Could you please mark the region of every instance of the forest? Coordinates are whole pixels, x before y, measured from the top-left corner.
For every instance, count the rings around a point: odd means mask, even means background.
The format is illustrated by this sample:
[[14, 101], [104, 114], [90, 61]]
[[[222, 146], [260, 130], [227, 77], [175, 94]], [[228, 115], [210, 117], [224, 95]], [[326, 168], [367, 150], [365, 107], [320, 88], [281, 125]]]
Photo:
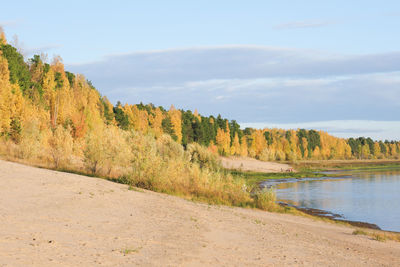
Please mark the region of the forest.
[[152, 104], [123, 104], [119, 102], [114, 105], [97, 91], [90, 81], [80, 74], [74, 74], [65, 70], [61, 57], [55, 57], [49, 65], [39, 54], [34, 56], [26, 62], [16, 48], [7, 43], [2, 31], [0, 50], [0, 135], [4, 142], [11, 142], [21, 147], [27, 145], [26, 142], [33, 142], [32, 135], [37, 134], [36, 138], [41, 140], [41, 147], [51, 146], [51, 138], [57, 133], [70, 141], [74, 148], [72, 152], [78, 155], [84, 150], [84, 141], [87, 136], [99, 132], [97, 128], [108, 129], [117, 128], [126, 131], [135, 131], [158, 138], [166, 133], [186, 149], [189, 144], [196, 143], [208, 148], [211, 152], [223, 155], [247, 156], [266, 161], [291, 161], [313, 159], [323, 160], [336, 159], [398, 159], [400, 155], [400, 143], [393, 141], [376, 141], [364, 137], [345, 139], [334, 137], [322, 131], [300, 129], [294, 130], [241, 128], [237, 121], [215, 116], [202, 116], [196, 111], [180, 110], [172, 106], [167, 110], [161, 106], [157, 107]]

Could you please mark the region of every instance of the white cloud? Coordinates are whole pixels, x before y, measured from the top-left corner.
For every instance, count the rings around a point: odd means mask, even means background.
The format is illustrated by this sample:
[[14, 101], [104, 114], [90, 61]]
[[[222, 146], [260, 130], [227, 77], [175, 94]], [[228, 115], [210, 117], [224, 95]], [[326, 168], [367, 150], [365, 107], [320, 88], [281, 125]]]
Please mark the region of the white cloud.
[[181, 49], [144, 52], [113, 56], [108, 57], [101, 61], [92, 63], [68, 66], [73, 70], [84, 73], [91, 79], [108, 86], [128, 87], [134, 85], [166, 85], [187, 82], [210, 80], [254, 79], [278, 77], [322, 77], [381, 72], [400, 71], [400, 52], [395, 52], [383, 54], [363, 55], [350, 56], [325, 54], [313, 51], [253, 46], [225, 46], [221, 47], [211, 47], [187, 49]]

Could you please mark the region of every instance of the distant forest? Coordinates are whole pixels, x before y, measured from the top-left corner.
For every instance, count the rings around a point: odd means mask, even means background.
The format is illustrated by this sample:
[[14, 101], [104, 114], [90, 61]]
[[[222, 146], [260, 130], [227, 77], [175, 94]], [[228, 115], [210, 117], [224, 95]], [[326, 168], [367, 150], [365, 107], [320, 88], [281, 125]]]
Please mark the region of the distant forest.
[[39, 55], [34, 56], [26, 62], [17, 49], [6, 42], [4, 33], [0, 33], [0, 138], [4, 141], [27, 147], [25, 153], [31, 153], [29, 147], [39, 142], [42, 147], [52, 147], [56, 135], [62, 136], [63, 140], [72, 140], [73, 145], [72, 154], [81, 155], [85, 148], [87, 135], [97, 135], [108, 127], [116, 127], [126, 131], [135, 131], [153, 136], [157, 139], [166, 133], [186, 148], [190, 143], [197, 143], [220, 155], [248, 156], [262, 160], [280, 161], [346, 159], [400, 159], [400, 143], [396, 141], [377, 141], [363, 137], [346, 139], [334, 137], [322, 131], [299, 129], [295, 130], [242, 128], [235, 120], [229, 120], [220, 116], [203, 116], [196, 111], [175, 109], [174, 105], [167, 109], [149, 104], [133, 104], [118, 103], [114, 106], [106, 96], [102, 96], [84, 76], [65, 71], [61, 58], [57, 57], [49, 64]]

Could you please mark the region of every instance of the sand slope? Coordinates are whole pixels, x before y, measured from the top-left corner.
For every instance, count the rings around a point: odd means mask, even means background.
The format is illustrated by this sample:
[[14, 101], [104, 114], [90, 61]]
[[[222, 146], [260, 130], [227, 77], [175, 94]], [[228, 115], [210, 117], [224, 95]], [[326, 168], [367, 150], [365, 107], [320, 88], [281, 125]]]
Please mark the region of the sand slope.
[[151, 192], [140, 192], [129, 190], [127, 186], [95, 178], [91, 178], [30, 167], [4, 161], [0, 161], [0, 266], [180, 266], [321, 266], [400, 266], [400, 244], [391, 241], [381, 242], [371, 240], [367, 237], [351, 235], [353, 229], [337, 225], [314, 221], [306, 218], [247, 209], [212, 206], [187, 201], [179, 198]]

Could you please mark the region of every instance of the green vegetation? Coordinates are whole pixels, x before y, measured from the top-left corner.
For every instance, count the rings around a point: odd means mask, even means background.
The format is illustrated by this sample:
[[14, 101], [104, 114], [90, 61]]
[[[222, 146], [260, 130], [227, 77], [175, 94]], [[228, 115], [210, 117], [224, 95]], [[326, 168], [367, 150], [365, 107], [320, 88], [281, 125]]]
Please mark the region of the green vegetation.
[[356, 230], [355, 230], [351, 233], [354, 235], [368, 235], [368, 233], [363, 230], [358, 229]]
[[389, 232], [374, 230], [369, 230], [365, 229], [361, 230], [362, 229], [355, 229], [352, 234], [355, 235], [362, 235], [371, 237], [372, 240], [381, 241], [379, 242], [384, 242], [388, 240], [399, 242], [400, 242], [400, 233]]
[[260, 189], [253, 193], [254, 203], [255, 201], [255, 206], [260, 209], [268, 211], [282, 211], [284, 208], [278, 205], [276, 201], [276, 196], [275, 191], [271, 188], [269, 189], [264, 189], [260, 190]]
[[185, 151], [182, 146], [173, 141], [171, 137], [164, 135], [156, 141], [151, 137], [142, 135], [138, 133], [133, 133], [128, 136], [126, 145], [130, 147], [130, 155], [129, 166], [125, 168], [124, 174], [116, 180], [133, 186], [150, 190], [160, 192], [181, 196], [190, 199], [198, 200], [210, 203], [240, 206], [245, 206], [252, 205], [252, 199], [249, 192], [245, 190], [245, 184], [243, 180], [218, 170], [219, 166], [214, 155], [205, 148], [199, 145], [192, 146], [189, 150]]
[[5, 58], [6, 58], [8, 62], [8, 66], [10, 74], [10, 82], [14, 84], [18, 84], [20, 88], [24, 94], [28, 92], [32, 85], [31, 78], [31, 74], [29, 70], [28, 64], [25, 63], [22, 55], [18, 52], [16, 48], [8, 44], [0, 44], [0, 50]]
[[120, 251], [124, 256], [134, 253], [138, 253], [142, 248], [143, 247], [137, 247], [139, 248], [129, 249], [131, 248], [126, 248]]
[[248, 186], [253, 187], [257, 185], [259, 183], [267, 180], [274, 179], [287, 179], [291, 178], [295, 179], [304, 178], [313, 178], [332, 177], [336, 177], [339, 175], [335, 174], [324, 174], [317, 172], [307, 171], [299, 172], [277, 173], [272, 173], [250, 172], [246, 172], [235, 170], [230, 172], [234, 176], [235, 176], [243, 178]]
[[400, 169], [400, 160], [339, 160], [341, 161], [333, 160], [330, 161], [301, 161], [293, 163], [292, 164], [296, 169], [304, 172], [311, 171], [315, 172], [319, 171], [340, 170], [381, 170]]

